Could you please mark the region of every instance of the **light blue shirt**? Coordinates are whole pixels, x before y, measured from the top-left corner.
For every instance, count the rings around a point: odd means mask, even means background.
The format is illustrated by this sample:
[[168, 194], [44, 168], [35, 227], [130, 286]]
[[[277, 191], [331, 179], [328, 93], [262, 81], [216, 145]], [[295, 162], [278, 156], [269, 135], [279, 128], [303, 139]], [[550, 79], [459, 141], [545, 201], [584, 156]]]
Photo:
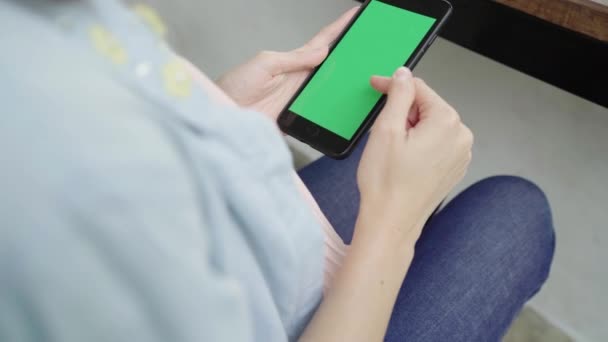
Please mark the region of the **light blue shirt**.
[[175, 56], [138, 18], [113, 0], [0, 0], [0, 341], [278, 341], [297, 338], [320, 301], [323, 277], [322, 233], [308, 206], [295, 188], [289, 152], [273, 124], [258, 114], [215, 106], [199, 87], [194, 86]]

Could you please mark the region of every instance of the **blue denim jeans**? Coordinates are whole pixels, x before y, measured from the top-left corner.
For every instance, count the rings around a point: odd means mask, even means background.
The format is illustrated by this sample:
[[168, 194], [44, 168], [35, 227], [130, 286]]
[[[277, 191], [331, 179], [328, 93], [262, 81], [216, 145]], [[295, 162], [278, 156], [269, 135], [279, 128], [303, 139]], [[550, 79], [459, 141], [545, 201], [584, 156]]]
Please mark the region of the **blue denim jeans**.
[[[429, 220], [416, 246], [415, 256], [398, 295], [386, 336], [386, 341], [499, 341], [523, 306], [541, 287], [548, 276], [554, 252], [555, 238], [549, 205], [543, 192], [534, 184], [521, 178], [509, 176], [496, 176], [476, 183], [457, 196]], [[364, 141], [347, 160], [337, 161], [324, 157], [299, 171], [300, 175], [316, 199], [325, 214], [343, 240], [350, 243], [359, 205], [359, 195], [356, 183], [356, 172], [363, 147]]]

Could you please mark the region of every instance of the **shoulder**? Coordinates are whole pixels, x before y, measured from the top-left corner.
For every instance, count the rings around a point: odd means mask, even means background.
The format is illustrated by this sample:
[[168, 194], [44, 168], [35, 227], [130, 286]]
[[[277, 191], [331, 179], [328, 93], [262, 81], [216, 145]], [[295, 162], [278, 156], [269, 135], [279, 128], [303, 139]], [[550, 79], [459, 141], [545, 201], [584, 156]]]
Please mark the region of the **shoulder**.
[[[13, 34], [0, 36], [3, 48], [0, 57], [0, 96], [3, 108], [0, 129], [0, 186], [0, 208], [13, 208], [14, 221], [52, 209], [64, 216], [79, 214], [100, 220], [120, 217], [124, 224], [129, 221], [145, 220], [159, 226], [168, 221], [187, 222], [192, 229], [199, 223], [196, 196], [190, 182], [190, 171], [164, 128], [154, 117], [163, 109], [129, 90], [96, 62], [95, 57], [37, 18], [1, 3], [0, 17]], [[164, 199], [164, 207], [159, 208], [159, 198]]]

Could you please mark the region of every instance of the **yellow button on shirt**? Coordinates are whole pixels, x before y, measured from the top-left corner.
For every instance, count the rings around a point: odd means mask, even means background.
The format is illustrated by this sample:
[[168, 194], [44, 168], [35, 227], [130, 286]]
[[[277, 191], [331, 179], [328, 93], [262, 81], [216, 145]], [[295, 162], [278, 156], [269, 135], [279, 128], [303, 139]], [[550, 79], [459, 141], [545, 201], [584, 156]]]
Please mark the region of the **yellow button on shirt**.
[[[192, 92], [192, 80], [182, 61], [178, 58], [174, 58], [165, 64], [160, 72], [165, 91], [174, 98], [185, 98], [190, 96]], [[127, 51], [116, 37], [108, 30], [104, 27], [96, 24], [90, 28], [90, 38], [96, 50], [106, 57], [113, 63], [117, 65], [125, 65], [129, 60]], [[166, 33], [166, 27], [155, 10], [143, 4], [133, 6], [133, 10], [153, 32], [162, 38]], [[145, 75], [155, 71], [146, 69]], [[135, 71], [139, 72], [141, 68], [137, 67]]]
[[192, 80], [182, 61], [176, 58], [176, 59], [170, 62], [163, 67], [162, 73], [166, 91], [171, 95], [175, 97], [187, 97], [191, 95], [192, 87]]
[[167, 28], [164, 22], [156, 10], [149, 6], [144, 4], [137, 4], [132, 7], [132, 9], [155, 34], [162, 38], [166, 36], [167, 32]]
[[128, 60], [128, 55], [126, 51], [112, 33], [100, 25], [93, 25], [90, 29], [89, 34], [93, 44], [97, 51], [111, 60], [114, 64], [121, 65], [126, 64]]

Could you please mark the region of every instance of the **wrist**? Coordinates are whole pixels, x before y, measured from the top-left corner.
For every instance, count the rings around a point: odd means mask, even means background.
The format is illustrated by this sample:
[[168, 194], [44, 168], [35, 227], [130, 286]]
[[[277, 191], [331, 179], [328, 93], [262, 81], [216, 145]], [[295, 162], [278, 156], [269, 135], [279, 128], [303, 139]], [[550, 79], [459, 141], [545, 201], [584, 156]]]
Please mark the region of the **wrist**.
[[361, 210], [357, 219], [354, 232], [352, 245], [362, 244], [376, 248], [381, 248], [390, 252], [393, 251], [401, 252], [409, 251], [413, 254], [414, 248], [422, 230], [425, 221], [420, 219], [415, 219], [413, 215], [389, 215], [386, 210], [379, 210], [368, 212]]
[[384, 275], [383, 278], [388, 274], [395, 278], [395, 282], [400, 285], [414, 257], [416, 239], [410, 238], [404, 238], [401, 234], [393, 235], [386, 230], [381, 232], [386, 227], [378, 226], [367, 226], [365, 227], [357, 225], [348, 253], [345, 260], [345, 264], [351, 264], [365, 265], [368, 274], [375, 273]]

